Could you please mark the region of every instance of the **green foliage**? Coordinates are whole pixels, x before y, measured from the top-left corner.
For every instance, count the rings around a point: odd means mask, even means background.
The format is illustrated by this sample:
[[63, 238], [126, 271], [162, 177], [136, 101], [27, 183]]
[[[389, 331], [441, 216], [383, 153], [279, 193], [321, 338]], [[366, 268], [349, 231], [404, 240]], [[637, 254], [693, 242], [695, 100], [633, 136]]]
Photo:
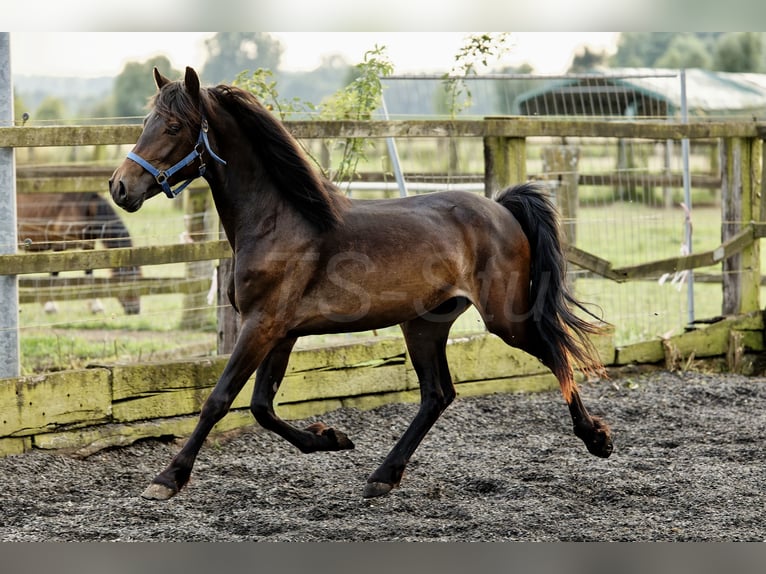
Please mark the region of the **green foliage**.
[[63, 101], [59, 98], [52, 96], [47, 96], [40, 104], [34, 114], [34, 120], [47, 123], [60, 122], [67, 117], [67, 108]]
[[115, 80], [113, 94], [113, 114], [119, 117], [143, 117], [146, 113], [146, 108], [148, 101], [155, 92], [156, 88], [153, 79], [152, 71], [155, 66], [166, 76], [172, 78], [180, 77], [181, 72], [173, 69], [169, 60], [166, 56], [157, 56], [142, 63], [134, 62], [128, 62]]
[[508, 34], [504, 33], [495, 34], [491, 33], [484, 33], [470, 36], [465, 44], [458, 52], [455, 57], [455, 62], [451, 70], [443, 76], [443, 82], [446, 95], [446, 108], [452, 118], [456, 117], [459, 113], [472, 105], [472, 94], [464, 78], [477, 75], [480, 68], [486, 68], [490, 66], [490, 61], [499, 58], [506, 51], [505, 44]]
[[705, 43], [698, 36], [687, 34], [674, 37], [663, 54], [655, 63], [657, 67], [666, 68], [693, 68], [710, 69], [712, 66], [712, 58]]
[[764, 52], [764, 34], [760, 32], [733, 32], [727, 33], [705, 32], [668, 32], [658, 33], [636, 32], [625, 32], [620, 34], [617, 53], [609, 60], [612, 66], [625, 67], [698, 68], [730, 72], [763, 72], [766, 68], [766, 52]]
[[235, 85], [253, 94], [282, 120], [316, 113], [316, 106], [312, 103], [297, 97], [286, 99], [281, 98], [277, 87], [277, 83], [273, 78], [273, 71], [266, 69], [260, 68], [251, 74], [247, 71], [240, 72], [234, 81]]
[[678, 33], [670, 32], [622, 32], [619, 37], [617, 51], [611, 59], [611, 65], [617, 67], [654, 67], [658, 59], [664, 54], [673, 38]]
[[756, 32], [731, 32], [723, 35], [716, 44], [714, 57], [715, 69], [728, 72], [761, 72], [765, 70], [762, 33]]
[[[355, 78], [345, 87], [323, 101], [320, 108], [319, 118], [327, 120], [355, 120], [359, 121], [370, 120], [376, 109], [380, 106], [383, 88], [381, 78], [390, 75], [393, 71], [393, 66], [385, 54], [385, 47], [377, 46], [365, 53], [363, 62], [355, 66]], [[343, 150], [340, 162], [332, 177], [337, 182], [350, 182], [356, 172], [359, 162], [366, 159], [366, 152], [369, 146], [373, 145], [368, 138], [347, 138], [341, 143]]]
[[[296, 116], [312, 114], [323, 120], [369, 120], [380, 105], [383, 88], [381, 78], [391, 74], [394, 68], [385, 55], [385, 47], [376, 46], [365, 53], [363, 62], [353, 67], [354, 75], [348, 84], [321, 102], [319, 106], [296, 97], [287, 100], [281, 97], [271, 71], [260, 69], [251, 74], [243, 72], [236, 77], [235, 84], [253, 94], [283, 120]], [[342, 150], [341, 159], [331, 178], [338, 183], [350, 182], [360, 161], [366, 159], [367, 146], [373, 145], [369, 139], [361, 138], [348, 138], [339, 143]]]
[[232, 83], [243, 70], [251, 70], [260, 68], [274, 70], [278, 68], [283, 49], [282, 44], [267, 33], [261, 32], [219, 32], [205, 42], [208, 55], [206, 62], [201, 72], [201, 77], [205, 83]]

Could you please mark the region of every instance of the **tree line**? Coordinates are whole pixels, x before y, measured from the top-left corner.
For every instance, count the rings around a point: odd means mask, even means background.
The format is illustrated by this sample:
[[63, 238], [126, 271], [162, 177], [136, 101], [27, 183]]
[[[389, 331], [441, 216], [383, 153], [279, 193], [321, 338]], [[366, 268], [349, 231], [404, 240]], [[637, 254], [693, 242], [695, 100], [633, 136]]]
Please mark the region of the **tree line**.
[[679, 69], [684, 68], [697, 68], [715, 71], [739, 73], [766, 73], [766, 53], [765, 49], [766, 33], [760, 32], [623, 32], [619, 36], [616, 52], [612, 55], [583, 48], [574, 57], [569, 72], [584, 72], [597, 66], [612, 67], [639, 67]]
[[[587, 72], [597, 67], [698, 68], [730, 72], [766, 72], [765, 32], [624, 32], [619, 35], [616, 53], [596, 52], [586, 46], [573, 55], [569, 73]], [[280, 61], [284, 48], [278, 40], [265, 32], [220, 32], [205, 41], [206, 59], [200, 74], [204, 83], [232, 83], [244, 73], [254, 73], [260, 69], [269, 70], [279, 87], [279, 92], [285, 100], [319, 103], [351, 83], [355, 77], [355, 67], [339, 55], [327, 55], [316, 69], [308, 72], [288, 72], [280, 68]], [[15, 118], [21, 123], [25, 113], [32, 122], [51, 122], [89, 118], [112, 118], [116, 121], [139, 122], [146, 112], [148, 100], [155, 91], [151, 71], [155, 66], [168, 77], [180, 77], [183, 71], [174, 69], [166, 56], [158, 56], [143, 62], [129, 62], [113, 81], [111, 91], [102, 97], [84, 96], [72, 100], [56, 95], [47, 95], [33, 107], [26, 104], [24, 94], [15, 94]], [[509, 35], [475, 34], [456, 57], [456, 70], [467, 75], [479, 73], [477, 67], [466, 63], [469, 55], [481, 58], [489, 54], [500, 55], [513, 49], [504, 45]], [[494, 64], [483, 67], [481, 71], [508, 73], [534, 73], [534, 67], [528, 64], [512, 67], [503, 65], [501, 56]], [[437, 113], [445, 111], [444, 99], [434, 104]], [[402, 107], [400, 113], [418, 113], [413, 102], [412, 109]], [[452, 84], [453, 96], [461, 86]], [[507, 102], [513, 95], [503, 94], [502, 99]]]

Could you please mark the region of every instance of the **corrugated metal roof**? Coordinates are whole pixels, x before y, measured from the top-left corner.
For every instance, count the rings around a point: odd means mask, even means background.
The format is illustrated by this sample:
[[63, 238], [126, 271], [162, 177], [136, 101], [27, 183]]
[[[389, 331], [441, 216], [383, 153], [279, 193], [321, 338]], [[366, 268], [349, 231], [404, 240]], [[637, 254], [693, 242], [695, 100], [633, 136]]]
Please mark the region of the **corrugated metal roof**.
[[[533, 109], [535, 114], [588, 113], [599, 115], [627, 115], [628, 108], [636, 102], [643, 102], [644, 115], [657, 114], [659, 109], [664, 114], [672, 116], [681, 112], [681, 71], [644, 68], [611, 68], [569, 78], [553, 80], [547, 85], [523, 94], [516, 98], [516, 105], [521, 113], [529, 113]], [[687, 103], [689, 115], [708, 116], [756, 115], [762, 117], [766, 116], [766, 74], [737, 74], [694, 69], [685, 70]], [[564, 97], [572, 98], [576, 92], [581, 100], [585, 91], [589, 98], [609, 99], [609, 106], [599, 103], [589, 104], [587, 111], [568, 111]], [[599, 110], [614, 109], [615, 104], [621, 109], [615, 113], [598, 112]]]

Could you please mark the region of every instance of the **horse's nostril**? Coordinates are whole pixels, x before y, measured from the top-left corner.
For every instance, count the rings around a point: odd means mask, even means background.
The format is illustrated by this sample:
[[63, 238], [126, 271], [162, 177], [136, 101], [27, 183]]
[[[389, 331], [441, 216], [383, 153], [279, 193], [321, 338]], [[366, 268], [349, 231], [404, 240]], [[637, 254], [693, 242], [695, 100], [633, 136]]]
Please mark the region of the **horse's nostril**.
[[110, 184], [110, 187], [115, 200], [120, 201], [124, 200], [127, 196], [127, 191], [123, 181], [119, 180], [115, 189], [114, 185]]

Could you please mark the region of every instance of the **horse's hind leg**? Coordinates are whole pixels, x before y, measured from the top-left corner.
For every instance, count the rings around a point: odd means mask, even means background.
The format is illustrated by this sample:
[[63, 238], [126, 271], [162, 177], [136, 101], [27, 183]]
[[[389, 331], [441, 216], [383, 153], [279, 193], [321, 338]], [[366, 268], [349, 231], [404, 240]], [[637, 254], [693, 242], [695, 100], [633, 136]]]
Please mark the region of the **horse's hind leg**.
[[558, 380], [562, 394], [568, 406], [573, 425], [574, 434], [582, 440], [590, 453], [603, 458], [609, 457], [613, 450], [611, 432], [607, 424], [598, 417], [589, 414], [580, 397], [574, 378], [569, 358], [560, 346], [554, 348], [565, 357], [566, 367], [557, 369], [551, 356], [545, 351], [547, 347], [539, 342], [540, 336], [534, 324], [534, 314], [524, 310], [526, 303], [522, 301], [515, 301], [517, 309], [508, 311], [503, 301], [494, 306], [491, 297], [483, 311], [488, 330], [502, 339], [509, 345], [520, 349], [538, 358], [551, 370]]
[[431, 313], [429, 318], [421, 317], [402, 324], [402, 328], [410, 358], [419, 380], [421, 399], [420, 407], [414, 419], [382, 463], [368, 478], [363, 493], [364, 498], [380, 496], [388, 493], [400, 483], [407, 463], [427, 433], [442, 413], [453, 400], [456, 395], [446, 358], [446, 345], [450, 328], [456, 317], [468, 307], [467, 301], [460, 299], [454, 299], [447, 303], [453, 308], [440, 314], [439, 309]]
[[283, 378], [288, 364], [289, 356], [297, 339], [292, 338], [281, 340], [267, 356], [259, 367], [256, 376], [255, 385], [251, 403], [251, 410], [259, 424], [265, 428], [274, 432], [295, 446], [304, 453], [319, 451], [334, 451], [354, 448], [353, 444], [343, 433], [321, 423], [315, 423], [303, 430], [296, 428], [278, 417], [273, 410], [273, 402]]

